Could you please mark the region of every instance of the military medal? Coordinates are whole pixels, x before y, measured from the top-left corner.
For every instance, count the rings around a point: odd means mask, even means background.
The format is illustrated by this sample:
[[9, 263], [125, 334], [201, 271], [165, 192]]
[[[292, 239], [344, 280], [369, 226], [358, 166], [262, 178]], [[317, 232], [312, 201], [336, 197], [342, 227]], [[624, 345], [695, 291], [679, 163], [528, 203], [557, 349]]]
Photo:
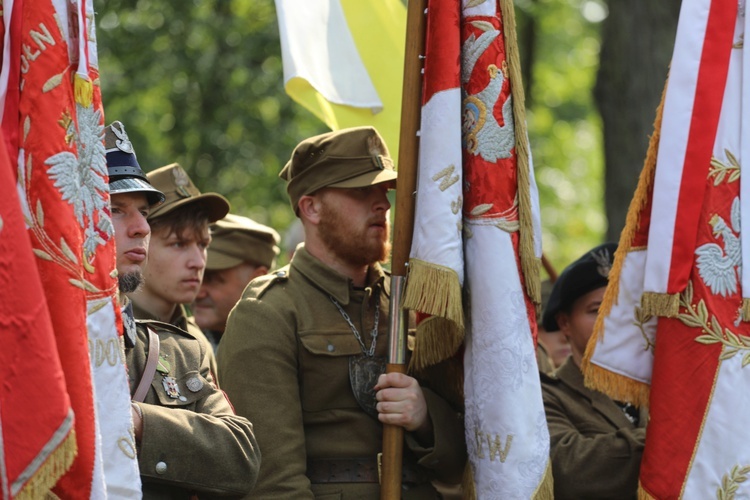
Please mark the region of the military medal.
[[164, 376], [162, 382], [164, 388], [168, 396], [173, 399], [182, 399], [177, 382], [175, 378], [170, 376]]
[[377, 402], [374, 388], [380, 375], [385, 372], [385, 358], [381, 356], [374, 356], [378, 338], [380, 288], [375, 298], [376, 303], [373, 329], [370, 331], [371, 343], [369, 350], [365, 345], [362, 337], [349, 316], [332, 296], [329, 297], [351, 329], [360, 346], [362, 355], [350, 356], [349, 363], [350, 384], [355, 398], [362, 409], [375, 419], [378, 413], [376, 409]]
[[188, 389], [192, 392], [197, 393], [203, 388], [204, 384], [202, 380], [199, 377], [195, 376], [187, 380], [186, 385]]
[[170, 372], [171, 366], [169, 362], [167, 361], [165, 356], [161, 355], [160, 355], [156, 370], [160, 373], [166, 375]]

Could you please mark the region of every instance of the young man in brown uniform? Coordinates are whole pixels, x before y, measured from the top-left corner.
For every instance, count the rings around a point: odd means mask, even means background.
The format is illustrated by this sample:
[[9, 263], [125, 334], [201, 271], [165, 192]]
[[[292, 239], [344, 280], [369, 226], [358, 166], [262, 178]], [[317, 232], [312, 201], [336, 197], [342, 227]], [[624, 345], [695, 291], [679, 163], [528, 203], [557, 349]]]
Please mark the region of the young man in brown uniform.
[[213, 347], [192, 317], [188, 316], [185, 305], [192, 303], [199, 292], [206, 264], [207, 248], [210, 242], [209, 224], [222, 218], [229, 212], [229, 202], [217, 193], [201, 193], [181, 166], [174, 163], [147, 173], [150, 183], [165, 194], [166, 200], [149, 214], [148, 220], [152, 230], [152, 237], [149, 250], [148, 263], [145, 269], [145, 282], [143, 287], [129, 296], [133, 303], [135, 318], [148, 319], [170, 323], [189, 332], [212, 350], [209, 359], [212, 372], [216, 378], [216, 364]]
[[555, 283], [543, 317], [544, 328], [550, 332], [560, 330], [570, 343], [572, 354], [553, 375], [541, 374], [545, 409], [551, 440], [551, 455], [556, 499], [636, 499], [640, 464], [645, 441], [646, 413], [624, 403], [615, 402], [604, 394], [585, 387], [580, 365], [588, 341], [592, 334], [598, 311], [603, 297], [616, 248], [616, 244], [608, 243], [594, 248], [566, 268]]
[[292, 204], [305, 229], [305, 244], [297, 249], [289, 266], [252, 282], [232, 312], [217, 355], [223, 385], [239, 413], [253, 420], [264, 457], [254, 498], [333, 498], [350, 499], [379, 498], [377, 455], [382, 449], [382, 423], [405, 427], [403, 499], [439, 498], [429, 480], [436, 478], [455, 483], [455, 473], [461, 474], [466, 457], [462, 417], [437, 395], [409, 376], [401, 374], [382, 375], [387, 344], [390, 280], [379, 264], [388, 257], [389, 207], [387, 191], [394, 186], [396, 174], [384, 143], [373, 127], [364, 127], [323, 134], [301, 142], [280, 175], [286, 182]]
[[121, 123], [116, 121], [105, 129], [105, 143], [111, 194], [111, 209], [116, 245], [116, 263], [123, 313], [125, 354], [133, 399], [132, 413], [144, 499], [189, 498], [197, 493], [202, 498], [211, 498], [215, 495], [244, 495], [253, 487], [259, 467], [260, 456], [250, 421], [235, 414], [224, 394], [216, 386], [209, 368], [208, 353], [204, 345], [188, 333], [168, 324], [151, 321], [134, 321], [131, 304], [125, 294], [135, 291], [143, 280], [143, 268], [147, 260], [150, 228], [146, 218], [153, 208], [164, 201], [164, 194], [152, 187], [137, 162], [132, 146]]

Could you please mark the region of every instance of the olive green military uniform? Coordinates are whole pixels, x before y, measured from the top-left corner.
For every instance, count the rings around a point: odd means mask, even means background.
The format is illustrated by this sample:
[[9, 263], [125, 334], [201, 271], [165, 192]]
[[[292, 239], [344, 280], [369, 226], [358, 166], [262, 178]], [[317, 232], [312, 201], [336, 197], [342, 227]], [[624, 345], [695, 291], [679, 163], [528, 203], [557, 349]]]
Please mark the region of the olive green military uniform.
[[[371, 344], [369, 333], [374, 325], [375, 297], [379, 297], [380, 317], [375, 355], [385, 356], [387, 349], [389, 279], [379, 266], [370, 267], [366, 289], [354, 289], [350, 280], [323, 264], [300, 246], [289, 265], [274, 273], [252, 281], [231, 314], [218, 351], [219, 370], [223, 388], [229, 395], [238, 413], [253, 420], [263, 455], [263, 462], [253, 498], [302, 499], [306, 498], [345, 499], [379, 498], [378, 482], [359, 482], [354, 475], [368, 476], [367, 463], [373, 463], [382, 447], [382, 425], [360, 408], [350, 384], [350, 359], [362, 356], [362, 350], [351, 329], [329, 297], [334, 298], [350, 317], [368, 348]], [[434, 442], [422, 446], [410, 433], [406, 433], [404, 459], [406, 475], [403, 498], [438, 498], [429, 480], [432, 476], [454, 482], [463, 470], [466, 456], [462, 416], [428, 388], [423, 389], [434, 431]]]
[[546, 350], [542, 344], [538, 341], [536, 351], [536, 356], [538, 367], [539, 372], [550, 374], [554, 372], [554, 367], [550, 358]]
[[135, 392], [145, 368], [149, 349], [149, 336], [147, 327], [152, 329], [159, 337], [159, 364], [143, 403], [137, 403], [143, 415], [143, 431], [138, 458], [145, 499], [186, 499], [196, 492], [201, 499], [227, 495], [240, 496], [247, 493], [254, 485], [260, 465], [260, 454], [251, 423], [246, 419], [235, 414], [225, 394], [215, 386], [208, 362], [209, 358], [205, 345], [185, 331], [165, 323], [139, 320], [136, 324], [136, 346], [126, 348], [126, 358], [130, 382], [131, 394]]
[[[212, 376], [216, 380], [218, 386], [217, 368], [217, 364], [214, 352], [214, 347], [212, 343], [196, 323], [192, 317], [188, 315], [184, 305], [178, 303], [174, 314], [169, 323], [183, 330], [188, 332], [206, 346], [208, 361]], [[159, 320], [151, 314], [139, 306], [134, 301], [130, 301], [133, 305], [133, 312], [136, 319], [147, 320]]]
[[579, 368], [569, 359], [551, 376], [542, 374], [543, 397], [551, 441], [551, 456], [554, 481], [555, 499], [635, 499], [641, 459], [645, 441], [646, 412], [641, 410], [637, 426], [631, 422], [621, 408], [605, 394], [586, 388]]

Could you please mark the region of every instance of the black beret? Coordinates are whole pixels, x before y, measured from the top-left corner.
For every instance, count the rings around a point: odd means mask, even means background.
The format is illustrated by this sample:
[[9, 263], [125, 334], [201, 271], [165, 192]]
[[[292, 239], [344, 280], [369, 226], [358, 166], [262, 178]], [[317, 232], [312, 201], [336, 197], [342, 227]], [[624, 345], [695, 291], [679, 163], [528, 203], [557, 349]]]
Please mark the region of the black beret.
[[613, 243], [605, 243], [589, 251], [567, 267], [560, 275], [554, 284], [549, 300], [543, 314], [542, 323], [546, 331], [555, 331], [559, 330], [556, 318], [557, 313], [567, 309], [575, 300], [593, 290], [607, 286], [609, 273], [612, 266], [617, 245]]

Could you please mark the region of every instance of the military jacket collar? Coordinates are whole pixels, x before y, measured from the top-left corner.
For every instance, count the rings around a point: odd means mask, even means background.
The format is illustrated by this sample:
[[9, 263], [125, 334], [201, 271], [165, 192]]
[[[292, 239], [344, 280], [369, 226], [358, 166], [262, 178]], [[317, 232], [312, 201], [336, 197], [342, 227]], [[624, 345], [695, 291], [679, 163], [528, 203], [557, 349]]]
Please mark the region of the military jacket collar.
[[571, 356], [566, 360], [555, 373], [555, 377], [564, 383], [584, 397], [591, 401], [592, 407], [605, 417], [613, 424], [619, 428], [624, 427], [633, 427], [633, 424], [628, 419], [618, 405], [604, 393], [587, 388], [584, 384], [584, 377], [579, 367], [575, 365]]
[[[178, 304], [173, 314], [168, 323], [178, 327], [183, 330], [187, 330], [187, 313], [184, 304]], [[162, 321], [141, 307], [133, 301], [131, 301], [133, 308], [133, 313], [137, 319]]]
[[[298, 272], [305, 277], [325, 293], [331, 296], [342, 305], [347, 305], [350, 301], [350, 296], [353, 289], [352, 280], [334, 270], [310, 254], [301, 244], [297, 249], [290, 263], [292, 272]], [[389, 296], [390, 290], [388, 280], [385, 279], [386, 273], [379, 264], [375, 264], [369, 267], [367, 279], [368, 287], [374, 288], [378, 287], [382, 289], [386, 296]]]

